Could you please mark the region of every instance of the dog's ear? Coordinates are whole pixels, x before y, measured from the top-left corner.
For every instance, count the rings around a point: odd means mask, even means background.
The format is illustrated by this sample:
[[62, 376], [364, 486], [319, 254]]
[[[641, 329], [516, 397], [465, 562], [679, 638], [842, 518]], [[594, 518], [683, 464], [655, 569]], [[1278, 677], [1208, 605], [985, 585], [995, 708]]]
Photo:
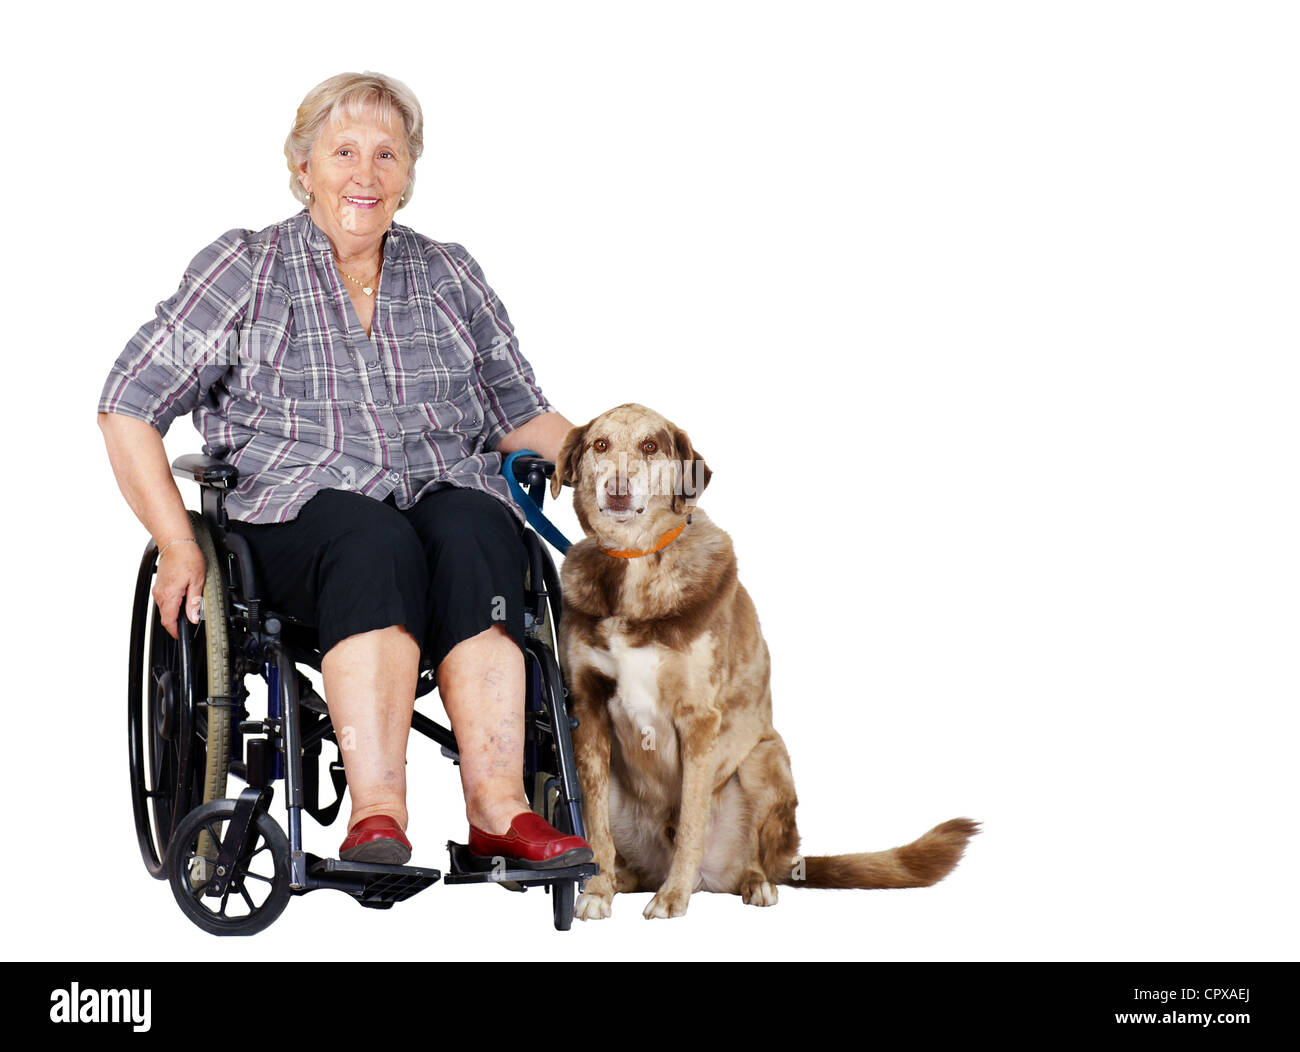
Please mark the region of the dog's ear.
[[674, 513], [681, 514], [686, 511], [688, 504], [693, 504], [710, 480], [712, 472], [700, 454], [694, 448], [687, 433], [679, 428], [673, 427], [673, 439], [680, 467], [681, 493], [674, 493], [672, 501], [672, 509]]
[[572, 428], [566, 436], [556, 461], [550, 488], [552, 499], [558, 498], [562, 485], [567, 484], [572, 486], [576, 485], [578, 471], [582, 456], [588, 425]]

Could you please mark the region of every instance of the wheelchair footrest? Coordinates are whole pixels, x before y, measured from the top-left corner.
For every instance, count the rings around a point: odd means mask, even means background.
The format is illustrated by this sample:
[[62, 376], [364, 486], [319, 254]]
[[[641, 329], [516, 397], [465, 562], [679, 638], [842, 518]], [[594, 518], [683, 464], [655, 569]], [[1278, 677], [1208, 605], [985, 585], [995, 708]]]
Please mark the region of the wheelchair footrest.
[[592, 862], [554, 869], [509, 868], [489, 858], [482, 858], [471, 853], [466, 845], [450, 841], [447, 845], [450, 859], [450, 868], [444, 879], [445, 884], [493, 883], [502, 884], [513, 890], [523, 890], [529, 886], [549, 884], [565, 880], [584, 881], [598, 874], [600, 866]]
[[364, 906], [375, 908], [386, 908], [399, 901], [407, 899], [440, 880], [441, 874], [437, 869], [376, 863], [352, 862], [332, 858], [324, 859], [309, 854], [306, 891], [329, 888], [343, 891], [353, 896]]

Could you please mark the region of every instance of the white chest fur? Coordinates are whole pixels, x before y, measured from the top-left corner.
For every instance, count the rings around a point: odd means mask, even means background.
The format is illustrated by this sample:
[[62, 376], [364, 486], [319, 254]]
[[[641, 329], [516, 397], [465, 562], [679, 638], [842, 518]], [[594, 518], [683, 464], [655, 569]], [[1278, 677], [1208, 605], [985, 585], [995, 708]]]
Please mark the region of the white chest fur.
[[608, 704], [612, 727], [622, 749], [657, 754], [639, 759], [676, 763], [676, 736], [671, 717], [671, 707], [660, 695], [661, 671], [666, 660], [671, 660], [671, 653], [655, 642], [640, 646], [630, 645], [626, 637], [611, 626], [603, 634], [607, 642], [605, 648], [595, 647], [586, 650], [584, 656], [595, 668], [615, 681], [617, 687]]

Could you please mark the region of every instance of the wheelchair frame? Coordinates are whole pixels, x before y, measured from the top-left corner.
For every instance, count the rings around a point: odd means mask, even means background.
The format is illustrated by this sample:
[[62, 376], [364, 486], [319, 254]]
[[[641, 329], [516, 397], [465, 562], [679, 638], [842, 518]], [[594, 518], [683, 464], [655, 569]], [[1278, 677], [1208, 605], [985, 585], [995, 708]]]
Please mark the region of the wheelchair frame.
[[[133, 808], [142, 858], [153, 877], [169, 880], [180, 908], [198, 926], [215, 934], [251, 935], [275, 921], [291, 896], [323, 888], [345, 891], [367, 908], [388, 908], [442, 879], [445, 884], [496, 883], [518, 892], [539, 884], [551, 893], [554, 927], [569, 930], [576, 890], [599, 869], [594, 863], [549, 870], [505, 868], [504, 860], [473, 857], [466, 846], [448, 841], [449, 869], [350, 862], [308, 854], [302, 847], [302, 812], [327, 825], [335, 821], [346, 784], [340, 753], [328, 770], [337, 797], [326, 807], [319, 802], [319, 761], [323, 743], [339, 745], [325, 704], [297, 664], [321, 670], [314, 628], [269, 608], [261, 596], [247, 539], [228, 530], [223, 495], [239, 479], [235, 466], [199, 453], [176, 458], [172, 473], [200, 484], [202, 512], [189, 512], [209, 564], [204, 609], [196, 626], [179, 610], [176, 641], [164, 630], [150, 592], [159, 554], [151, 538], [140, 562], [133, 607], [128, 694], [128, 730]], [[529, 567], [525, 591], [525, 790], [532, 808], [562, 831], [585, 835], [581, 798], [562, 673], [553, 647], [562, 613], [558, 571], [536, 532], [523, 529]], [[519, 456], [513, 472], [540, 507], [554, 464], [539, 457]], [[447, 757], [459, 763], [455, 734], [417, 711], [411, 728], [436, 742]], [[268, 682], [267, 716], [250, 720], [244, 677], [256, 671]], [[213, 798], [212, 785], [225, 786], [223, 750], [228, 757], [228, 772], [248, 783], [237, 799]], [[274, 782], [284, 780], [288, 836], [269, 814]], [[416, 698], [435, 690], [434, 670], [422, 656]], [[253, 872], [254, 859], [267, 851], [275, 869], [271, 877]], [[252, 878], [271, 886], [260, 904], [250, 894]], [[235, 893], [249, 906], [246, 914], [226, 915]], [[215, 912], [203, 900], [220, 901]]]

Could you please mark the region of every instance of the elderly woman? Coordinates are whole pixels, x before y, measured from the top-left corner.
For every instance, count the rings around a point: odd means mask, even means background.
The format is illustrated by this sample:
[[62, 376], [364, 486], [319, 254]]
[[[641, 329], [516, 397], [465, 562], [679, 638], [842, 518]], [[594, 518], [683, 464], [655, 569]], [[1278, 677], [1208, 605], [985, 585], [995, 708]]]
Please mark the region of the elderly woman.
[[120, 354], [102, 390], [99, 419], [120, 489], [160, 549], [154, 594], [165, 629], [175, 637], [180, 607], [197, 624], [206, 568], [161, 440], [178, 414], [192, 411], [209, 455], [227, 459], [240, 469], [239, 485], [226, 498], [231, 528], [248, 538], [270, 604], [318, 625], [326, 701], [342, 742], [352, 808], [343, 859], [401, 863], [408, 860], [405, 758], [421, 655], [429, 655], [458, 744], [472, 852], [527, 864], [587, 861], [591, 851], [583, 838], [564, 836], [530, 811], [522, 789], [524, 706], [522, 515], [500, 475], [503, 454], [528, 447], [553, 460], [571, 424], [546, 401], [517, 345], [507, 313], [474, 258], [460, 244], [436, 242], [392, 220], [410, 200], [422, 144], [422, 109], [407, 87], [382, 75], [343, 73], [307, 94], [285, 145], [292, 190], [305, 210], [257, 233], [232, 229], [194, 257], [179, 288]]

